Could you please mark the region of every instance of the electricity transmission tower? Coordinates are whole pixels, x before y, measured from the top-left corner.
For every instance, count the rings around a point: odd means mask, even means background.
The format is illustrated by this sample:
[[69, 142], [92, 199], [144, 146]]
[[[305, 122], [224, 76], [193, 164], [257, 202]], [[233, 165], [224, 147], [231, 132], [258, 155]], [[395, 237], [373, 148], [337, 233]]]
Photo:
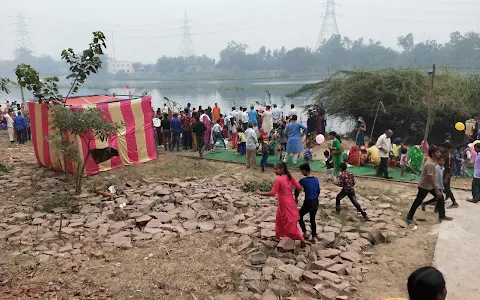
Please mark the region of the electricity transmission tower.
[[16, 33], [16, 38], [14, 46], [14, 53], [15, 53], [19, 50], [17, 49], [22, 49], [33, 52], [33, 46], [30, 39], [28, 30], [24, 15], [20, 13], [18, 13], [15, 19]]
[[333, 35], [338, 35], [339, 33], [336, 19], [335, 10], [335, 0], [327, 0], [326, 6], [326, 10], [323, 16], [323, 20], [321, 29], [317, 39], [316, 50], [323, 44], [324, 40], [329, 39]]
[[195, 56], [195, 50], [192, 39], [190, 30], [191, 28], [189, 25], [189, 18], [188, 20], [186, 9], [185, 12], [183, 26], [182, 40], [181, 47], [181, 56], [183, 56], [185, 60], [189, 57], [192, 56], [196, 57]]

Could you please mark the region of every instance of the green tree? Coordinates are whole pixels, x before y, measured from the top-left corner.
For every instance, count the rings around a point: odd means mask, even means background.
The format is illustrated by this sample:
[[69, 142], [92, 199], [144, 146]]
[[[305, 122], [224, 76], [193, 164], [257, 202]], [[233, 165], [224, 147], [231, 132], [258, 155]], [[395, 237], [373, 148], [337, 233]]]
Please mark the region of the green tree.
[[59, 105], [53, 105], [50, 109], [50, 126], [53, 132], [57, 132], [49, 137], [49, 141], [54, 145], [57, 150], [70, 160], [76, 163], [76, 169], [74, 174], [75, 178], [75, 193], [80, 194], [82, 190], [83, 177], [85, 173], [86, 163], [91, 156], [90, 148], [84, 156], [80, 156], [79, 145], [74, 142], [69, 142], [64, 136], [68, 134], [73, 136], [75, 141], [78, 136], [84, 145], [89, 146], [96, 139], [100, 139], [102, 142], [107, 140], [111, 136], [117, 134], [119, 129], [125, 125], [118, 123], [113, 123], [105, 117], [104, 112], [95, 108], [77, 109], [72, 109]]
[[8, 85], [12, 84], [16, 84], [8, 78], [0, 78], [0, 93], [3, 93], [1, 92], [8, 94], [10, 93], [10, 91], [8, 87]]
[[[93, 35], [93, 39], [88, 48], [80, 54], [76, 54], [72, 48], [63, 50], [61, 56], [69, 65], [70, 74], [66, 77], [73, 80], [67, 96], [63, 98], [59, 93], [57, 85], [59, 81], [58, 77], [48, 77], [41, 80], [38, 72], [28, 64], [17, 65], [16, 72], [19, 86], [29, 89], [39, 101], [45, 101], [49, 102], [50, 126], [54, 133], [48, 137], [49, 142], [64, 156], [65, 173], [68, 160], [78, 163], [75, 172], [75, 189], [78, 195], [82, 190], [82, 180], [85, 172], [86, 162], [90, 156], [91, 139], [99, 139], [103, 141], [118, 131], [122, 124], [113, 123], [104, 116], [103, 112], [94, 108], [72, 110], [64, 105], [58, 105], [58, 102], [65, 103], [70, 94], [77, 92], [79, 88], [91, 74], [97, 73], [102, 66], [103, 51], [106, 47], [104, 34], [100, 31], [95, 31]], [[85, 156], [80, 158], [78, 146], [75, 142], [69, 142], [68, 135], [73, 135], [75, 141], [77, 136], [89, 148]]]

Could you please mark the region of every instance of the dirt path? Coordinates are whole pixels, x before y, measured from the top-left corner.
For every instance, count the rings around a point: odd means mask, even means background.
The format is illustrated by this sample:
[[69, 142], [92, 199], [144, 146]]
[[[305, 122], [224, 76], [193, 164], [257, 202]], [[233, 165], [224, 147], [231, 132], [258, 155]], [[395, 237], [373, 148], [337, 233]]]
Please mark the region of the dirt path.
[[[464, 201], [460, 201], [461, 208], [447, 212], [455, 219], [451, 222], [445, 222], [441, 224], [435, 251], [434, 263], [442, 272], [446, 278], [448, 291], [448, 300], [478, 300], [480, 291], [478, 284], [478, 279], [480, 276], [480, 270], [478, 266], [480, 261], [480, 254], [479, 250], [480, 240], [480, 219], [478, 215], [480, 208], [479, 204], [474, 204]], [[456, 191], [455, 194], [459, 200], [463, 200], [470, 196], [468, 192]]]

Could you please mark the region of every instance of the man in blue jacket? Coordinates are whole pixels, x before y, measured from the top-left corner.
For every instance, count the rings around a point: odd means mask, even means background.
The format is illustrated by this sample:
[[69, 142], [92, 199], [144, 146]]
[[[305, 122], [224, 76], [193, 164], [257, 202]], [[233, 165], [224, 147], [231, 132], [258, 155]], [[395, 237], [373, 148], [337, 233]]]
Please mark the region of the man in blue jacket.
[[178, 115], [176, 112], [173, 116], [172, 121], [171, 119], [170, 123], [172, 134], [172, 142], [170, 147], [170, 151], [173, 151], [175, 146], [176, 146], [178, 152], [179, 150], [179, 146], [181, 130], [181, 121], [178, 117]]
[[26, 133], [27, 123], [24, 117], [22, 116], [20, 110], [17, 115], [14, 119], [14, 127], [17, 131], [17, 135], [18, 143], [20, 144], [24, 144], [26, 140]]

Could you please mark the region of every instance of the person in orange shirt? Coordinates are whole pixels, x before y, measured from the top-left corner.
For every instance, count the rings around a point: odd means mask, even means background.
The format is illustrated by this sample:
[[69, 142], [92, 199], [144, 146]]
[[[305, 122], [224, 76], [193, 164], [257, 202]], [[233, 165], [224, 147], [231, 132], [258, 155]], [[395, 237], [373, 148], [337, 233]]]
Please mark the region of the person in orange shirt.
[[220, 119], [220, 115], [221, 111], [220, 108], [216, 102], [215, 105], [212, 111], [212, 119], [213, 119], [212, 121], [214, 122]]

